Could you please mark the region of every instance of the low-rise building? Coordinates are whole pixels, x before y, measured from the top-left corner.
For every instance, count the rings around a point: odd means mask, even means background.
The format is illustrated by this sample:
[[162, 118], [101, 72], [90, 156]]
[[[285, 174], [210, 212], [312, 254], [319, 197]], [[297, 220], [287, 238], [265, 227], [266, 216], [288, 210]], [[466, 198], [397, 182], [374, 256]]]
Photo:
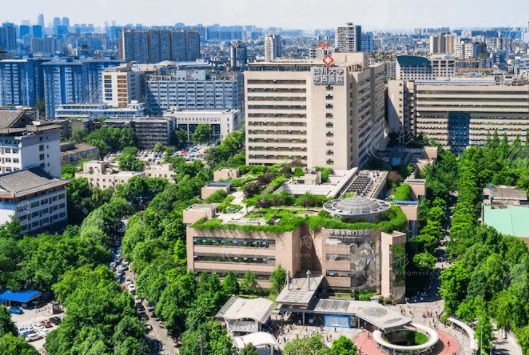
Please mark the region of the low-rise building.
[[234, 168], [224, 168], [218, 170], [214, 172], [213, 178], [215, 182], [219, 182], [221, 180], [228, 180], [237, 178], [241, 175], [240, 174], [239, 170]]
[[167, 178], [171, 183], [175, 182], [173, 175], [174, 173], [172, 164], [154, 165], [147, 165], [144, 171], [119, 171], [117, 162], [95, 161], [89, 161], [83, 164], [83, 171], [75, 173], [75, 178], [83, 177], [87, 179], [91, 186], [97, 186], [104, 189], [104, 188], [115, 187], [120, 184], [124, 184], [134, 177], [150, 177]]
[[52, 123], [35, 121], [23, 111], [18, 111], [0, 110], [0, 173], [8, 173], [26, 169], [33, 167], [40, 167], [53, 177], [60, 178], [61, 174], [60, 151], [60, 135], [59, 131], [61, 127]]
[[66, 190], [66, 185], [71, 181], [65, 180], [61, 180], [53, 177], [39, 167], [13, 172], [0, 175], [0, 225], [7, 223], [13, 218], [17, 218], [21, 225], [23, 234], [33, 234], [45, 231], [57, 231], [65, 227], [67, 223]]
[[241, 123], [242, 119], [240, 110], [220, 110], [216, 111], [200, 110], [189, 110], [181, 111], [176, 108], [172, 108], [169, 112], [165, 113], [163, 117], [174, 118], [176, 125], [176, 129], [186, 131], [188, 134], [188, 139], [191, 140], [196, 127], [201, 124], [207, 124], [211, 126], [212, 130], [212, 138], [223, 140], [229, 133], [241, 128]]
[[61, 153], [60, 152], [61, 161], [61, 166], [65, 166], [71, 164], [76, 165], [82, 160], [87, 158], [95, 160], [99, 158], [98, 148], [97, 147], [82, 143], [77, 145], [75, 142], [66, 142], [60, 143], [60, 147]]
[[127, 106], [113, 107], [106, 103], [69, 103], [60, 105], [56, 109], [55, 118], [59, 119], [80, 118], [87, 118], [92, 120], [96, 118], [127, 118], [140, 117], [144, 116], [145, 110], [145, 105], [137, 101], [132, 101]]

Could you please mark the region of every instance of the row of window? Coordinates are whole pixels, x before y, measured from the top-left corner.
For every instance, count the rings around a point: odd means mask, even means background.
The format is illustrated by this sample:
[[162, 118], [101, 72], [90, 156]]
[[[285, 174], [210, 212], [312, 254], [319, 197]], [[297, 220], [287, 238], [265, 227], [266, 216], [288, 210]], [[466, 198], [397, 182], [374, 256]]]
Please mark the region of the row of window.
[[275, 248], [276, 243], [274, 239], [269, 240], [251, 239], [229, 238], [200, 237], [193, 238], [193, 245], [219, 246], [228, 247], [237, 247], [260, 248]]
[[275, 256], [267, 256], [241, 255], [236, 256], [228, 255], [212, 255], [206, 254], [200, 255], [194, 255], [195, 262], [208, 262], [231, 263], [239, 263], [258, 264], [275, 265], [276, 261]]
[[22, 224], [22, 231], [25, 231], [33, 229], [37, 229], [50, 223], [52, 223], [60, 219], [62, 219], [66, 217], [66, 213], [65, 212], [61, 212], [61, 213], [54, 215], [50, 217], [43, 218], [42, 220], [32, 222], [31, 224]]

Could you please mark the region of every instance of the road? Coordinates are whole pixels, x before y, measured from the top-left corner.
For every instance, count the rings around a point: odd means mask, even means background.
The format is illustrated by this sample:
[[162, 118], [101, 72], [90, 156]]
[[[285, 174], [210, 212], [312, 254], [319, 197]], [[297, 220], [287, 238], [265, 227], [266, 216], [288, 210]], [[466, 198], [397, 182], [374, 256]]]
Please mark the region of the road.
[[[174, 355], [178, 354], [178, 350], [175, 345], [175, 341], [167, 335], [167, 332], [165, 328], [161, 326], [160, 321], [152, 316], [150, 312], [146, 310], [145, 313], [147, 314], [149, 323], [153, 329], [147, 334], [151, 338], [157, 340], [163, 344], [163, 351], [160, 351], [160, 354], [169, 355]], [[121, 278], [120, 282], [123, 287], [124, 285], [127, 292], [125, 280], [128, 276], [136, 285], [136, 276], [133, 272], [128, 269]], [[144, 308], [147, 306], [147, 302], [143, 301]]]

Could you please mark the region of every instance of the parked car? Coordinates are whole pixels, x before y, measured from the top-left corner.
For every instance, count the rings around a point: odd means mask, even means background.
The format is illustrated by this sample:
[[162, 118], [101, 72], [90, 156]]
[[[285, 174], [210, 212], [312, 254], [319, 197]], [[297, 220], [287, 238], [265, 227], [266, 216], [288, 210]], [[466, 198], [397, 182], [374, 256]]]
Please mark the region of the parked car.
[[120, 277], [123, 275], [123, 269], [121, 268], [119, 268], [116, 273], [117, 276]]
[[35, 333], [34, 334], [30, 334], [25, 337], [25, 340], [28, 342], [36, 341], [42, 338], [41, 336]]
[[51, 328], [52, 326], [52, 325], [49, 320], [42, 320], [40, 323], [46, 328]]
[[151, 311], [155, 309], [154, 308], [156, 305], [156, 303], [150, 302], [149, 304], [148, 302], [147, 309], [147, 310]]
[[140, 312], [145, 311], [145, 307], [144, 306], [140, 304], [137, 308], [137, 312], [138, 311]]
[[58, 326], [61, 322], [61, 318], [57, 317], [53, 317], [48, 320], [53, 324]]
[[116, 268], [116, 264], [115, 262], [111, 262], [109, 266], [110, 270], [114, 270]]
[[131, 281], [130, 277], [126, 277], [125, 279], [125, 283], [128, 285], [132, 284], [132, 279]]
[[9, 312], [13, 314], [23, 314], [23, 310], [20, 308], [13, 308], [13, 307], [9, 309]]
[[147, 330], [147, 331], [151, 331], [153, 329], [151, 325], [150, 325], [147, 321], [144, 325]]
[[135, 285], [131, 283], [131, 284], [128, 285], [128, 290], [130, 293], [134, 293], [135, 291]]

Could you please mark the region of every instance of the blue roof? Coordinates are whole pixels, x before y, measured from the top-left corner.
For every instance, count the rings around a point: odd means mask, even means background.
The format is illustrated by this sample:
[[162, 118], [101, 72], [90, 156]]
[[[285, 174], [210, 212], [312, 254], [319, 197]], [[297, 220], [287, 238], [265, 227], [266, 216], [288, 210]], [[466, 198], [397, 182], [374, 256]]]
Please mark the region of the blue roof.
[[392, 201], [396, 204], [409, 205], [417, 205], [418, 203], [418, 201], [414, 201], [408, 200], [409, 201], [399, 200], [396, 200]]
[[223, 182], [211, 182], [207, 185], [210, 186], [231, 186], [232, 184], [233, 183]]
[[10, 291], [5, 291], [4, 293], [0, 294], [0, 299], [3, 300], [18, 302], [26, 303], [40, 296], [41, 294], [39, 291], [27, 290], [23, 291], [14, 292]]

